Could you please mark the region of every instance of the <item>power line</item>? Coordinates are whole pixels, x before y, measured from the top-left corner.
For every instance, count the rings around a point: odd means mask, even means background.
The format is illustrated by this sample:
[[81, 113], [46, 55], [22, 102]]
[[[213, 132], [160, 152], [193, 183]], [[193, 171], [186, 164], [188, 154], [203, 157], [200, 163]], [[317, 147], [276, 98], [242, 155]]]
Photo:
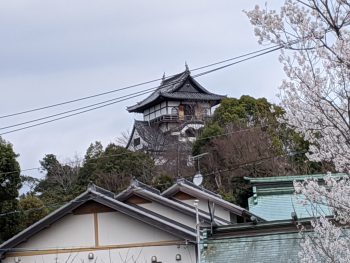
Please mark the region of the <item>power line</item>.
[[[226, 136], [232, 134], [246, 132], [255, 129], [263, 127], [261, 126], [256, 126], [248, 128], [247, 128], [235, 131], [228, 132], [210, 136], [198, 138], [195, 140], [204, 140], [221, 137], [222, 136]], [[104, 155], [93, 158], [90, 159], [98, 159], [102, 158], [115, 157], [130, 154], [130, 152], [126, 152], [124, 153], [118, 154]], [[21, 169], [21, 172], [26, 171], [35, 170], [39, 170], [42, 168], [40, 167], [32, 167], [34, 168]], [[19, 171], [8, 171], [10, 172], [6, 172], [0, 173], [0, 175], [4, 175], [9, 174], [16, 173]], [[164, 146], [170, 146], [179, 144], [182, 142], [177, 142], [175, 143], [167, 144]], [[271, 125], [267, 124], [263, 126], [266, 127]]]
[[[8, 131], [4, 132], [0, 134], [1, 135], [7, 134], [23, 130], [38, 126], [56, 121], [70, 117], [108, 106], [112, 105], [116, 103], [146, 94], [154, 90], [159, 87], [150, 88], [147, 92], [140, 93], [136, 92], [134, 96], [130, 96], [131, 94], [123, 96], [125, 99], [118, 100], [113, 102], [109, 103], [83, 111], [57, 118], [47, 121], [27, 126], [21, 128]], [[264, 52], [229, 64], [216, 68], [200, 73], [191, 77], [195, 78], [226, 68], [243, 62], [272, 52], [282, 48], [280, 47], [277, 48], [274, 48]], [[12, 127], [19, 126], [30, 123], [40, 120], [46, 119], [72, 112], [77, 111], [84, 108], [89, 108], [94, 105], [98, 105], [108, 102], [106, 101], [94, 104], [64, 112], [48, 116], [37, 119], [16, 124], [5, 127], [0, 128], [1, 129], [6, 129]], [[176, 81], [170, 83], [166, 85], [172, 85], [176, 83]], [[120, 97], [115, 99], [122, 98]]]
[[0, 127], [0, 130], [2, 130], [10, 128], [19, 126], [30, 123], [35, 122], [42, 120], [47, 119], [58, 116], [66, 114], [80, 110], [103, 104], [105, 104], [109, 102], [113, 102], [122, 98], [126, 98], [132, 95], [136, 95], [139, 94], [139, 96], [146, 94], [156, 89], [152, 87], [152, 88], [144, 90], [143, 93], [137, 92], [132, 93], [122, 96], [104, 101], [81, 107], [71, 110], [66, 111], [51, 115], [35, 119], [28, 121], [23, 122], [12, 125], [7, 126], [3, 127]]
[[139, 94], [122, 99], [109, 103], [99, 106], [86, 110], [71, 114], [61, 117], [46, 121], [31, 125], [16, 129], [4, 132], [0, 134], [1, 135], [7, 134], [23, 130], [38, 126], [42, 125], [56, 121], [70, 117], [78, 115], [94, 110], [98, 109], [115, 104], [129, 99], [134, 98], [139, 96], [144, 95], [150, 92], [151, 91], [147, 91]]
[[[62, 102], [45, 106], [31, 109], [15, 113], [0, 116], [0, 120], [2, 118], [6, 118], [25, 114], [50, 108], [56, 107], [81, 101], [101, 96], [106, 95], [120, 91], [129, 89], [160, 81], [162, 80], [162, 78], [158, 78], [152, 80], [139, 83], [121, 88], [116, 89], [92, 95], [79, 98]], [[255, 51], [231, 58], [220, 61], [196, 68], [195, 68], [190, 71], [195, 71], [210, 67], [224, 63], [244, 57], [252, 55], [264, 51], [275, 48], [277, 46], [272, 46]], [[168, 79], [176, 75], [176, 74], [167, 77], [166, 79]]]
[[[279, 154], [281, 155], [276, 155], [262, 158], [252, 161], [238, 164], [233, 168], [222, 170], [215, 172], [204, 174], [202, 175], [205, 177], [213, 175], [218, 173], [225, 172], [237, 169], [243, 166], [249, 165], [264, 161], [270, 159], [283, 156], [288, 156], [288, 154]], [[12, 214], [24, 212], [29, 212], [34, 211], [41, 210], [45, 208], [56, 207], [64, 205], [68, 203], [81, 202], [83, 201], [81, 200], [77, 200], [75, 201], [73, 200], [68, 202], [62, 203], [58, 203], [54, 204], [44, 205], [42, 207], [29, 209], [27, 210], [16, 210], [10, 211], [3, 213], [0, 214], [0, 217], [6, 216]], [[160, 186], [167, 185], [166, 183], [159, 183], [151, 186]], [[302, 151], [298, 153], [305, 153], [305, 151]], [[184, 177], [182, 178], [189, 179], [189, 177], [188, 177]], [[122, 155], [127, 153], [122, 153], [124, 154], [119, 154]], [[88, 199], [91, 200], [93, 199]]]

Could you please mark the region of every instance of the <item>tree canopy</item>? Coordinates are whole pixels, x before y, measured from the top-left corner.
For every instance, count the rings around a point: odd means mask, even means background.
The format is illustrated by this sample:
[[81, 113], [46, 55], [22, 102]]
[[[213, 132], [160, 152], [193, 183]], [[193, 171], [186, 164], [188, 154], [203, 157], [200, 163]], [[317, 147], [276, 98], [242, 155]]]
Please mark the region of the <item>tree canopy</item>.
[[269, 102], [264, 98], [255, 98], [245, 95], [238, 99], [234, 98], [225, 98], [216, 110], [212, 119], [204, 129], [201, 135], [195, 143], [193, 149], [194, 155], [206, 152], [210, 153], [200, 161], [202, 169], [207, 175], [205, 182], [206, 187], [219, 192], [228, 199], [244, 206], [250, 186], [245, 185], [243, 177], [274, 176], [278, 175], [301, 174], [320, 172], [332, 166], [325, 163], [308, 162], [305, 155], [309, 148], [309, 143], [295, 131], [278, 120], [284, 115], [284, 109]]
[[[334, 163], [336, 170], [349, 173], [350, 169], [350, 44], [350, 5], [348, 0], [333, 0], [329, 1], [317, 0], [289, 0], [284, 3], [279, 11], [269, 9], [267, 5], [263, 7], [257, 6], [247, 13], [259, 42], [260, 43], [277, 45], [281, 47], [280, 59], [287, 78], [281, 83], [281, 101], [285, 110], [284, 119], [289, 125], [304, 136], [311, 143], [307, 157], [313, 161], [325, 161]], [[301, 262], [350, 262], [350, 240], [347, 228], [350, 221], [349, 213], [350, 201], [350, 186], [349, 177], [337, 178], [328, 177], [325, 181], [326, 186], [319, 185], [316, 181], [308, 181], [296, 185], [297, 192], [303, 194], [307, 200], [317, 205], [323, 203], [329, 206], [335, 217], [331, 220], [326, 217], [316, 209], [315, 217], [312, 221], [314, 233], [310, 235], [306, 234], [301, 246], [302, 250], [299, 254]]]
[[18, 161], [15, 159], [19, 156], [14, 152], [12, 145], [8, 142], [4, 140], [0, 136], [0, 214], [4, 214], [0, 218], [0, 242], [7, 239], [16, 233], [19, 229], [19, 224], [20, 220], [17, 214], [12, 212], [18, 210], [18, 202], [17, 198], [19, 194], [19, 190], [21, 186], [20, 171], [20, 167]]

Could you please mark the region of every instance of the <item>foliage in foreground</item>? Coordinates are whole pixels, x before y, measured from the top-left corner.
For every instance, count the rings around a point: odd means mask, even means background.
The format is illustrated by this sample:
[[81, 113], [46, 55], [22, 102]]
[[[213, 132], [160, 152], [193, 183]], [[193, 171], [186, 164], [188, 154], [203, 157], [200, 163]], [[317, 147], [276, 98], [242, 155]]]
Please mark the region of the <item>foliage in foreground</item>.
[[[349, 173], [350, 169], [350, 32], [350, 5], [348, 0], [286, 0], [279, 11], [257, 6], [253, 10], [247, 13], [260, 43], [278, 45], [282, 47], [280, 59], [287, 78], [281, 85], [281, 94], [282, 106], [287, 110], [283, 117], [288, 124], [299, 132], [311, 143], [308, 158], [314, 161], [326, 161], [334, 163], [337, 170]], [[299, 255], [302, 262], [350, 262], [349, 236], [343, 230], [349, 224], [350, 190], [348, 178], [338, 181], [327, 178], [325, 188], [312, 180], [301, 185], [296, 185], [296, 190], [312, 201], [319, 202], [324, 202], [334, 209], [334, 221], [323, 217], [314, 219], [313, 223], [315, 235], [307, 239], [303, 244], [303, 249]]]

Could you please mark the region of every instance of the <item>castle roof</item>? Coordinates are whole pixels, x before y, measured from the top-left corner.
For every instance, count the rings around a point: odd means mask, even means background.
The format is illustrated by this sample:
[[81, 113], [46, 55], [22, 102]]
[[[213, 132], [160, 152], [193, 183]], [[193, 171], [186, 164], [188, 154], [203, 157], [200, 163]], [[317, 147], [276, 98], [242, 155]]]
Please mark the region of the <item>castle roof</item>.
[[127, 108], [128, 112], [135, 112], [142, 113], [146, 109], [154, 105], [166, 100], [181, 100], [202, 101], [206, 101], [210, 102], [212, 106], [219, 104], [222, 99], [227, 96], [224, 96], [212, 93], [207, 90], [202, 86], [191, 76], [190, 72], [187, 68], [184, 72], [163, 79], [159, 87], [151, 94], [148, 97], [134, 105]]

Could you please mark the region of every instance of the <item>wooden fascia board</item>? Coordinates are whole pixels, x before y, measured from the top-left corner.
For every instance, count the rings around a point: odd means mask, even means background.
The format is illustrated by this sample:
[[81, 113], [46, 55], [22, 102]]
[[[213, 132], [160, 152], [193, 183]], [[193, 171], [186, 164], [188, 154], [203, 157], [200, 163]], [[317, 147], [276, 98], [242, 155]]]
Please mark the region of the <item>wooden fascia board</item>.
[[168, 241], [161, 241], [151, 242], [133, 243], [113, 245], [98, 246], [90, 247], [81, 247], [67, 248], [53, 249], [31, 250], [19, 250], [8, 252], [7, 255], [9, 257], [15, 257], [34, 256], [38, 256], [54, 254], [71, 253], [75, 253], [105, 250], [118, 249], [129, 248], [129, 249], [133, 248], [144, 247], [153, 247], [170, 246], [189, 245], [183, 240], [172, 240]]

